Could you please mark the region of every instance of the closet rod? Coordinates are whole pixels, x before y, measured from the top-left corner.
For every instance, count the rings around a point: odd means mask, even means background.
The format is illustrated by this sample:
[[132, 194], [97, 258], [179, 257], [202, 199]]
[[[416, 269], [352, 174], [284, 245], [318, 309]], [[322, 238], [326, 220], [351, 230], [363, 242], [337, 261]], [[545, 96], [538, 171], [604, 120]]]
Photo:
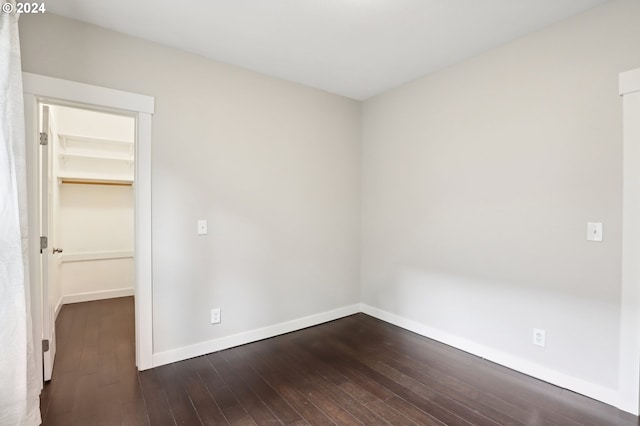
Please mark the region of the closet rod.
[[133, 182], [110, 182], [106, 181], [74, 180], [70, 180], [62, 179], [61, 182], [63, 184], [74, 184], [93, 185], [116, 186], [133, 186]]

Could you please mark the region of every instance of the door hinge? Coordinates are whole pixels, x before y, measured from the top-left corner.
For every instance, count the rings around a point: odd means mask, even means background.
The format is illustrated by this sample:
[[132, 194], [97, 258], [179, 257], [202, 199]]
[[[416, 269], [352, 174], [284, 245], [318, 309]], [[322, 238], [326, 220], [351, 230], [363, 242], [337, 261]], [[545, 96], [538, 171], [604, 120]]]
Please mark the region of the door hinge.
[[44, 132], [41, 132], [40, 135], [40, 145], [48, 145], [48, 134]]
[[40, 239], [40, 251], [42, 254], [43, 250], [44, 250], [48, 248], [48, 238], [45, 236], [41, 236]]
[[50, 345], [49, 340], [45, 340], [47, 339], [43, 340], [42, 339], [42, 344], [43, 352], [48, 352], [50, 348]]

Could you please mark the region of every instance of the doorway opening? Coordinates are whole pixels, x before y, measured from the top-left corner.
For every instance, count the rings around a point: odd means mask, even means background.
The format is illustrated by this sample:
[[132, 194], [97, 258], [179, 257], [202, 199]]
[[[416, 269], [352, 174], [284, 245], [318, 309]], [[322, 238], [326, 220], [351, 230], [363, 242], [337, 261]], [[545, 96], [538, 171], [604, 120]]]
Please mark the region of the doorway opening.
[[135, 295], [134, 232], [134, 177], [136, 125], [135, 116], [39, 102], [41, 137], [40, 158], [41, 234], [48, 239], [41, 249], [41, 259], [43, 314], [43, 340], [47, 350], [43, 352], [43, 372], [45, 382], [52, 378], [56, 352], [59, 344], [56, 338], [55, 324], [62, 305]]
[[[153, 368], [152, 265], [151, 212], [151, 127], [155, 99], [150, 96], [35, 74], [22, 72], [24, 96], [27, 173], [28, 232], [30, 289], [31, 297], [31, 320], [36, 351], [45, 353], [47, 348], [44, 326], [47, 319], [43, 314], [48, 305], [43, 298], [41, 279], [43, 275], [42, 266], [49, 262], [42, 262], [40, 226], [43, 201], [39, 189], [41, 184], [40, 149], [40, 131], [39, 104], [53, 104], [135, 117], [134, 167], [135, 183], [133, 189], [135, 201], [134, 248], [135, 278], [135, 361], [138, 371]], [[43, 357], [36, 357], [37, 371], [44, 372]]]

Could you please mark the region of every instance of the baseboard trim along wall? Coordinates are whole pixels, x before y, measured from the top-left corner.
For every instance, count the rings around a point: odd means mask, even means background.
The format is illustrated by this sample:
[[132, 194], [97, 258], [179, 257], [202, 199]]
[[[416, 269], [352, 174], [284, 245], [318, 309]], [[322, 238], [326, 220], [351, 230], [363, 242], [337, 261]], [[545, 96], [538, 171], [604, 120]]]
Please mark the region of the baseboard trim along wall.
[[420, 335], [443, 343], [463, 351], [552, 384], [578, 393], [622, 409], [619, 394], [617, 390], [604, 387], [539, 365], [523, 359], [425, 325], [362, 303], [361, 312]]
[[58, 316], [63, 305], [63, 297], [60, 297], [55, 307], [54, 314], [54, 322], [57, 320]]
[[153, 354], [153, 367], [157, 367], [163, 365], [242, 345], [284, 334], [338, 319], [361, 312], [359, 303], [352, 305], [314, 315], [309, 316], [237, 334], [174, 349]]
[[241, 333], [153, 354], [153, 367], [159, 366], [227, 349], [310, 327], [358, 313], [363, 313], [420, 335], [440, 342], [530, 376], [603, 402], [621, 409], [619, 392], [615, 389], [610, 389], [539, 365], [523, 359], [445, 332], [383, 310], [364, 304], [355, 304], [349, 306]]
[[60, 305], [107, 299], [114, 298], [130, 296], [134, 295], [134, 288], [123, 288], [121, 289], [117, 289], [82, 293], [70, 294], [62, 296]]

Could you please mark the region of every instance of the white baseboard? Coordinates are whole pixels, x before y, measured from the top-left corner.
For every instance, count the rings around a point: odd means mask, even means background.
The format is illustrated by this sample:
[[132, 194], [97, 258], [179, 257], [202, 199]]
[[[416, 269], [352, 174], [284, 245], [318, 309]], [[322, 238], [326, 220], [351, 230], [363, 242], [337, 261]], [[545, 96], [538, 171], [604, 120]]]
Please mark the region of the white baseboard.
[[556, 371], [523, 359], [454, 335], [445, 332], [414, 321], [365, 304], [361, 304], [361, 312], [426, 337], [432, 339], [506, 367], [544, 381], [559, 386], [600, 401], [624, 410], [620, 403], [620, 399], [618, 390], [605, 387]]
[[152, 360], [153, 368], [163, 365], [234, 347], [306, 328], [361, 312], [418, 334], [424, 336], [530, 376], [578, 393], [624, 410], [618, 390], [609, 388], [583, 380], [492, 348], [397, 315], [365, 304], [356, 304], [330, 311], [293, 320], [258, 329], [153, 354]]
[[79, 293], [64, 295], [61, 299], [61, 304], [67, 304], [76, 303], [99, 300], [122, 297], [130, 296], [134, 295], [134, 288], [123, 288], [121, 289], [108, 290], [91, 292]]
[[61, 296], [57, 303], [55, 307], [54, 314], [54, 324], [57, 319], [60, 311], [64, 303], [63, 302], [63, 297]]
[[159, 366], [230, 348], [310, 327], [358, 313], [361, 311], [360, 304], [355, 304], [322, 313], [301, 318], [233, 335], [157, 353], [153, 353], [153, 367]]

